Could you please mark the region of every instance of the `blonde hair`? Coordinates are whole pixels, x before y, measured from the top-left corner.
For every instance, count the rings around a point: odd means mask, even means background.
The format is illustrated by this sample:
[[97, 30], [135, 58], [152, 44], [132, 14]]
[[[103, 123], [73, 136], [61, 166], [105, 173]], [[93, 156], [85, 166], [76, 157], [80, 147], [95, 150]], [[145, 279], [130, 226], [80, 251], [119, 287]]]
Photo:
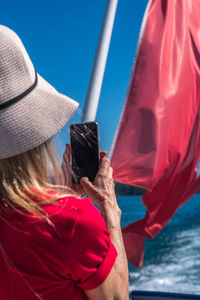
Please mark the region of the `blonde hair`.
[[[39, 217], [45, 219], [49, 224], [53, 225], [45, 212], [43, 206], [51, 204], [55, 204], [57, 200], [66, 196], [75, 195], [75, 193], [70, 187], [72, 175], [72, 171], [69, 162], [65, 167], [65, 175], [59, 162], [58, 154], [55, 147], [54, 141], [52, 139], [31, 150], [13, 157], [0, 160], [0, 195], [2, 199], [2, 205], [4, 209], [10, 207], [22, 214], [30, 213], [34, 217], [38, 218]], [[52, 189], [57, 192], [52, 194]]]

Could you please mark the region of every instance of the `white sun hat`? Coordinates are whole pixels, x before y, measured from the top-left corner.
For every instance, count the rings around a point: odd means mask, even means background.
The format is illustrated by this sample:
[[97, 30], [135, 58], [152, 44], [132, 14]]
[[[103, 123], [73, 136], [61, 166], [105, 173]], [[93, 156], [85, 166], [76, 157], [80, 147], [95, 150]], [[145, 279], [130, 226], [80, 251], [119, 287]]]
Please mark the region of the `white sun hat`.
[[37, 73], [21, 41], [15, 32], [4, 26], [0, 25], [0, 159], [11, 157], [35, 148], [56, 134], [68, 121], [78, 107], [78, 103], [66, 96], [59, 93]]

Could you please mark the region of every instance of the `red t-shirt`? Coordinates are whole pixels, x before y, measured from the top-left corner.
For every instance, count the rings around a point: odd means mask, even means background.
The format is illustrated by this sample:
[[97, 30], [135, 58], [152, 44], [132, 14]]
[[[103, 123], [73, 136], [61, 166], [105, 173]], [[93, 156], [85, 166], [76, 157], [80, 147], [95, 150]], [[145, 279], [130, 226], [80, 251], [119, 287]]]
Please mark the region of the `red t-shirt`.
[[87, 299], [83, 291], [96, 288], [104, 281], [110, 272], [115, 261], [117, 254], [116, 250], [111, 242], [110, 235], [105, 225], [104, 220], [99, 212], [88, 198], [80, 199], [69, 197], [57, 201], [57, 205], [51, 205], [44, 207], [55, 227], [54, 229], [44, 221], [40, 220], [35, 221], [29, 216], [23, 216], [13, 211], [5, 214], [0, 213], [3, 218], [0, 218], [0, 243], [3, 247], [0, 246], [0, 300], [28, 300], [32, 299], [53, 300], [74, 300]]

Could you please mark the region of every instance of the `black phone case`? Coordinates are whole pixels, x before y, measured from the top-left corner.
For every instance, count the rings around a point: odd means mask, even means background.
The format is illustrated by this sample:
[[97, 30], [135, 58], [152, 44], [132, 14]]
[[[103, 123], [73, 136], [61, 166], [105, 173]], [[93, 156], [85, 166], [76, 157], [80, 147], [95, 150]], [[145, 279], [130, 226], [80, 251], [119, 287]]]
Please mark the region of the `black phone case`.
[[89, 123], [72, 124], [70, 127], [71, 150], [72, 158], [72, 167], [74, 175], [73, 178], [73, 183], [79, 184], [82, 177], [88, 177], [90, 181], [94, 181], [97, 172], [99, 168], [99, 145], [98, 122], [87, 122]]

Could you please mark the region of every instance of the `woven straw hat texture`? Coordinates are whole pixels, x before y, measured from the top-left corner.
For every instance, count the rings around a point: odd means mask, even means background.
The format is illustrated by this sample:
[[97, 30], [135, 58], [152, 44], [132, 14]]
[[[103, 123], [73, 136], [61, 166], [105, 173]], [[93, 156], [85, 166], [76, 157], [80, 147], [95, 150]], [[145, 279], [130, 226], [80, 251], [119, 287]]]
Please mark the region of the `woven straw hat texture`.
[[36, 79], [36, 75], [34, 67], [19, 37], [10, 29], [4, 26], [0, 25], [0, 159], [11, 157], [27, 151], [38, 146], [56, 134], [67, 122], [79, 106], [77, 102], [64, 95], [59, 93], [37, 73], [37, 84], [32, 91], [14, 104], [10, 104], [4, 108], [3, 104], [20, 95], [30, 88], [34, 83]]

